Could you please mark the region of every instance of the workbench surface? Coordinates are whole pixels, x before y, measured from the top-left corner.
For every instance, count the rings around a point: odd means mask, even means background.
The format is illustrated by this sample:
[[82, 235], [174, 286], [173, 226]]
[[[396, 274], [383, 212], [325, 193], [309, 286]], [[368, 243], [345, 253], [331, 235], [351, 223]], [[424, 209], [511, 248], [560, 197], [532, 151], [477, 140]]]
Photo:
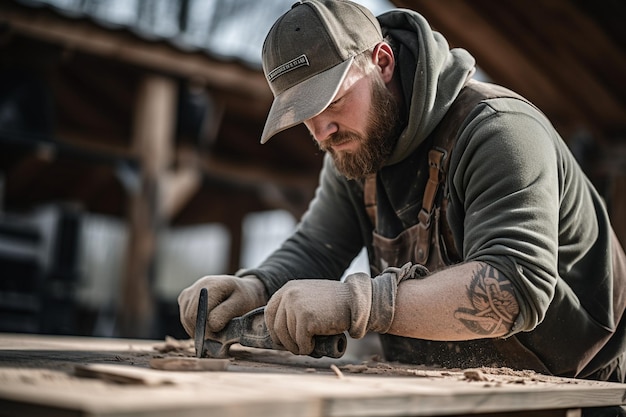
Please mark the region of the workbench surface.
[[192, 355], [191, 341], [155, 341], [30, 335], [0, 334], [0, 416], [173, 416], [178, 417], [205, 416], [268, 416], [275, 417], [443, 415], [577, 416], [580, 408], [622, 404], [626, 397], [626, 385], [620, 384], [559, 378], [523, 371], [495, 368], [464, 370], [433, 369], [372, 360], [356, 363], [348, 359], [308, 358], [283, 352], [235, 347], [231, 350], [233, 357], [222, 371], [169, 371], [152, 369], [150, 364], [156, 358], [185, 358]]

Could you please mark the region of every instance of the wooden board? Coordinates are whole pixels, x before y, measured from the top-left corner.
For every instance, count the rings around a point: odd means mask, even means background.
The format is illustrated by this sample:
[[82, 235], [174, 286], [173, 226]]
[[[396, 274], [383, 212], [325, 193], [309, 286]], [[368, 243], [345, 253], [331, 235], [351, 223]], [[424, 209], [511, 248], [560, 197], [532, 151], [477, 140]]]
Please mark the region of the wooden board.
[[[451, 415], [500, 413], [497, 415], [549, 415], [572, 416], [571, 409], [622, 403], [626, 395], [626, 385], [610, 383], [557, 378], [528, 372], [514, 372], [504, 369], [460, 370], [429, 369], [375, 361], [353, 364], [346, 360], [316, 359], [291, 355], [285, 352], [265, 351], [237, 347], [226, 371], [174, 372], [147, 368], [151, 359], [180, 353], [163, 353], [154, 349], [157, 341], [144, 341], [14, 335], [0, 334], [0, 415], [109, 416], [272, 416], [324, 416]], [[90, 376], [105, 374], [129, 378], [84, 378], [77, 369], [97, 371]]]

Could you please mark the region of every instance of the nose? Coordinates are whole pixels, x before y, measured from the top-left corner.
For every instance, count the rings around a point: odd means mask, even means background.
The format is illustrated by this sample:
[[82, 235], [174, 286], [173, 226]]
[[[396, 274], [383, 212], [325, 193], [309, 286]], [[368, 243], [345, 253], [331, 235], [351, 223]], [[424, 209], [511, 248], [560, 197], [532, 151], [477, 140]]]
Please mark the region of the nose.
[[324, 142], [330, 136], [338, 131], [338, 125], [325, 115], [324, 112], [304, 122], [306, 126], [315, 140], [319, 143]]

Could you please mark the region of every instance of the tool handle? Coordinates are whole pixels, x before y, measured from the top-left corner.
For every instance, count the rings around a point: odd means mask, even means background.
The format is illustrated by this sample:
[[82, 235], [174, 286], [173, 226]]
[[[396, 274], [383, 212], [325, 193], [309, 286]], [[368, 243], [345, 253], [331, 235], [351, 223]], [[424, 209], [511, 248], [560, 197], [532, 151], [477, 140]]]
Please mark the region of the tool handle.
[[[264, 319], [265, 306], [254, 309], [240, 317], [232, 319], [225, 329], [220, 332], [218, 339], [214, 342], [206, 341], [205, 345], [209, 350], [209, 356], [214, 357], [227, 357], [228, 347], [232, 344], [238, 342], [243, 346], [267, 349], [285, 350], [284, 346], [275, 343], [271, 338]], [[313, 351], [308, 355], [317, 359], [326, 356], [332, 358], [339, 358], [343, 356], [347, 347], [347, 339], [344, 333], [330, 336], [322, 335], [314, 336], [315, 345]]]
[[347, 347], [347, 339], [344, 333], [328, 336], [314, 336], [315, 346], [313, 352], [309, 356], [316, 358], [319, 358], [325, 356], [332, 358], [341, 358], [345, 352]]

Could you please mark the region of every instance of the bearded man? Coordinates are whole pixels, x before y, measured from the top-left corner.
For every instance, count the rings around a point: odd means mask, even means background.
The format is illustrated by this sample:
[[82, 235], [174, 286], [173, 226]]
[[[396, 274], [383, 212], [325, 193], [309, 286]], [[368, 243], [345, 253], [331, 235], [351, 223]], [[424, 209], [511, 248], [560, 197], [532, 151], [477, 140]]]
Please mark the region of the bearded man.
[[[265, 320], [273, 340], [297, 355], [313, 351], [313, 336], [346, 333], [357, 339], [370, 332], [379, 333], [386, 359], [448, 367], [497, 366], [534, 370], [548, 374], [624, 382], [626, 335], [626, 260], [599, 196], [548, 119], [529, 101], [506, 89], [472, 80], [476, 61], [465, 49], [450, 49], [443, 36], [433, 30], [419, 13], [395, 9], [376, 18], [361, 5], [341, 0], [311, 0], [297, 3], [272, 26], [263, 46], [264, 71], [275, 97], [261, 139], [262, 144], [281, 131], [303, 122], [326, 155], [316, 195], [292, 236], [259, 266], [230, 276], [205, 276], [179, 294], [182, 324], [193, 335], [198, 296], [201, 287], [210, 288], [208, 330], [216, 333], [231, 319], [266, 303]], [[359, 273], [339, 278], [363, 247], [367, 248], [372, 274]]]

